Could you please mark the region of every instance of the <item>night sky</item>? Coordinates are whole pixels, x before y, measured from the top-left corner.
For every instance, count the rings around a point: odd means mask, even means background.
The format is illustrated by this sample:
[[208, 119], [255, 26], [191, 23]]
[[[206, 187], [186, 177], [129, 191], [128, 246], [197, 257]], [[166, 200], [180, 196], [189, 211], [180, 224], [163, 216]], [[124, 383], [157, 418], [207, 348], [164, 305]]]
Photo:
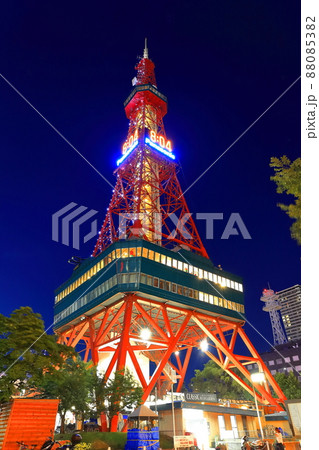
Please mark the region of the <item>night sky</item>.
[[[292, 0], [259, 2], [174, 0], [158, 2], [143, 1], [127, 2], [69, 2], [11, 1], [2, 3], [0, 20], [1, 40], [1, 73], [73, 146], [114, 185], [115, 179], [113, 172], [127, 134], [128, 123], [122, 104], [131, 91], [137, 57], [143, 54], [144, 38], [148, 38], [149, 55], [155, 64], [158, 89], [168, 97], [169, 111], [164, 120], [167, 135], [172, 141], [181, 168], [179, 178], [184, 191], [214, 161], [300, 76], [300, 3]], [[53, 323], [54, 290], [71, 275], [73, 268], [67, 261], [73, 255], [88, 257], [94, 251], [95, 237], [76, 250], [51, 240], [51, 215], [72, 202], [98, 211], [98, 229], [102, 224], [113, 189], [0, 77], [1, 213], [1, 313], [8, 314], [18, 307], [28, 305], [43, 316], [47, 328]], [[192, 213], [224, 213], [224, 220], [215, 222], [213, 241], [205, 239], [205, 223], [196, 221], [205, 246], [214, 264], [243, 277], [247, 319], [272, 343], [269, 314], [262, 311], [261, 293], [268, 285], [277, 292], [300, 282], [300, 248], [290, 236], [291, 219], [275, 205], [279, 202], [289, 202], [292, 198], [277, 194], [275, 185], [271, 180], [270, 156], [286, 155], [292, 160], [300, 156], [300, 79], [185, 195]], [[230, 215], [238, 212], [253, 239], [246, 240], [240, 235], [222, 241], [221, 237]], [[247, 323], [246, 332], [260, 352], [268, 350], [270, 346]]]

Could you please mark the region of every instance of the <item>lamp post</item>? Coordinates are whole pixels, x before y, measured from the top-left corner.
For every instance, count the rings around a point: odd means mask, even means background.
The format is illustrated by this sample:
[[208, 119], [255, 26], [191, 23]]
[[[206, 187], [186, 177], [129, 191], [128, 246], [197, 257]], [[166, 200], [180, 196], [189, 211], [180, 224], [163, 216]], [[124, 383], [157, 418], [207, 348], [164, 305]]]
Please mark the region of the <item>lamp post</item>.
[[[254, 385], [254, 383], [262, 383], [266, 381], [265, 376], [263, 372], [257, 372], [251, 374], [251, 378], [254, 395], [255, 402], [257, 414], [258, 419], [261, 432], [261, 436], [263, 441], [264, 441], [264, 435], [262, 426], [261, 421], [258, 405], [256, 393]], [[269, 448], [268, 441], [266, 441], [267, 450], [269, 450]]]

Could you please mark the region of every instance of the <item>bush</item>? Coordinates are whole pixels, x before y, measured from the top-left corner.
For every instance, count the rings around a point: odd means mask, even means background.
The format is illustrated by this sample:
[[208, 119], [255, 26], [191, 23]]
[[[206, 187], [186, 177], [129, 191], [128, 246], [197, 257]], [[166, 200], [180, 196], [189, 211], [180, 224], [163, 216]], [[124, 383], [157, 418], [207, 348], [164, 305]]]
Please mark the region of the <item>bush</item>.
[[107, 450], [109, 446], [109, 444], [100, 440], [97, 440], [93, 442], [91, 446], [91, 450]]
[[[105, 444], [113, 450], [124, 449], [125, 444], [127, 439], [127, 433], [117, 432], [80, 432], [82, 439], [82, 443], [94, 443], [97, 441], [103, 442]], [[71, 439], [72, 434], [60, 434], [55, 436], [55, 440]], [[171, 448], [173, 447], [168, 447]]]

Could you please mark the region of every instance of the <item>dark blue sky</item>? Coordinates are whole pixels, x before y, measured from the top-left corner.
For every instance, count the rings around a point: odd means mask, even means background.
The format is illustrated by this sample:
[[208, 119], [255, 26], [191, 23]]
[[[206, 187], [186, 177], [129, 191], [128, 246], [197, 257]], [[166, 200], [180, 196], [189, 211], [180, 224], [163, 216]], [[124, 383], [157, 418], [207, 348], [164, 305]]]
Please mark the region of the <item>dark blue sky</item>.
[[[165, 119], [165, 127], [182, 167], [179, 177], [184, 190], [300, 76], [300, 5], [298, 1], [228, 2], [184, 0], [180, 1], [92, 2], [3, 2], [1, 9], [1, 73], [109, 180], [114, 183], [113, 171], [127, 133], [128, 122], [123, 111], [123, 102], [130, 92], [137, 56], [142, 55], [144, 39], [147, 35], [150, 58], [155, 62], [158, 89], [169, 98], [169, 111]], [[108, 184], [31, 109], [4, 80], [0, 79], [1, 212], [1, 313], [7, 314], [22, 305], [29, 305], [43, 316], [47, 327], [51, 325], [53, 317], [54, 289], [71, 275], [72, 267], [67, 261], [72, 255], [89, 256], [96, 244], [93, 238], [78, 251], [51, 240], [51, 215], [71, 202], [97, 210], [98, 227], [101, 226], [112, 192]], [[206, 240], [204, 222], [196, 222], [213, 263], [244, 278], [247, 319], [272, 343], [269, 315], [262, 311], [261, 292], [269, 284], [276, 292], [300, 282], [300, 249], [290, 236], [291, 221], [275, 204], [290, 200], [276, 193], [269, 166], [270, 157], [286, 154], [292, 161], [300, 154], [300, 80], [186, 193], [190, 211], [223, 213], [225, 220], [216, 222], [214, 240]], [[246, 241], [240, 236], [233, 236], [228, 240], [219, 239], [232, 212], [240, 214], [252, 238]], [[268, 350], [268, 344], [247, 324], [246, 331], [259, 351]]]

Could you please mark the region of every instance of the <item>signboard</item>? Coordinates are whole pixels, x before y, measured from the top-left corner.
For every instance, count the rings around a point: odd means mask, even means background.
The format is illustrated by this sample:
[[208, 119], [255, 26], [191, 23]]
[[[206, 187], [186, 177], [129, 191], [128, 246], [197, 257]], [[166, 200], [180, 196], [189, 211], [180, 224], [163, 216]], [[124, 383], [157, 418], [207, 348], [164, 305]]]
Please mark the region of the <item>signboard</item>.
[[201, 402], [217, 402], [217, 395], [214, 393], [191, 393], [187, 392], [189, 393], [185, 393], [185, 399], [186, 401]]
[[192, 436], [174, 436], [174, 448], [182, 448], [194, 446], [194, 437]]
[[301, 401], [299, 400], [287, 400], [286, 402], [285, 400], [286, 410], [287, 410], [291, 425], [292, 425], [293, 431], [294, 436], [300, 436], [301, 434]]

